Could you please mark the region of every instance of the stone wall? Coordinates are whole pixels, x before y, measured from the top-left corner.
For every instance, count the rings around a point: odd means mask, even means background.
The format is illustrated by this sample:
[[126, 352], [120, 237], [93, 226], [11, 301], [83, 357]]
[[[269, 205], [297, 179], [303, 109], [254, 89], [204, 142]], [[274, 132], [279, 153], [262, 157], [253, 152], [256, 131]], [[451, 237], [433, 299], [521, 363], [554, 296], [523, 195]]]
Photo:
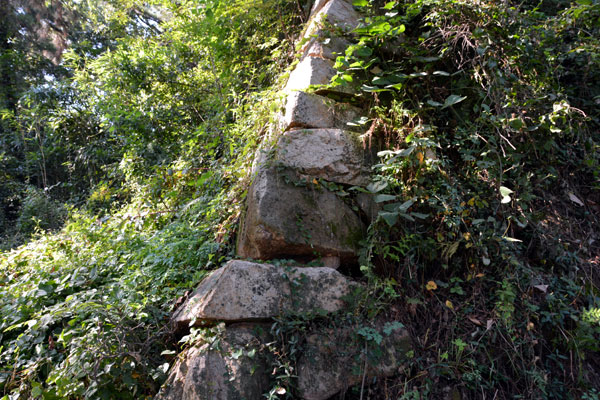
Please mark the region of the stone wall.
[[[347, 0], [317, 0], [312, 7], [299, 62], [290, 75], [284, 93], [287, 97], [285, 112], [281, 117], [281, 130], [271, 147], [265, 146], [258, 156], [247, 198], [247, 208], [240, 230], [237, 246], [238, 258], [262, 261], [233, 260], [210, 274], [175, 312], [171, 319], [181, 332], [192, 326], [226, 322], [225, 330], [218, 346], [203, 344], [187, 349], [172, 366], [169, 378], [157, 397], [161, 399], [260, 399], [269, 389], [270, 373], [267, 343], [272, 340], [268, 331], [273, 318], [297, 313], [323, 315], [345, 310], [348, 306], [344, 300], [361, 284], [342, 274], [345, 264], [356, 263], [359, 241], [365, 236], [371, 205], [367, 196], [352, 204], [326, 188], [333, 184], [343, 187], [366, 186], [369, 181], [371, 151], [363, 147], [356, 132], [349, 129], [347, 123], [360, 117], [362, 110], [344, 101], [352, 98], [355, 89], [351, 86], [311, 89], [311, 85], [327, 85], [335, 74], [333, 63], [337, 54], [343, 53], [352, 40], [351, 32], [359, 23], [359, 14]], [[411, 343], [401, 324], [382, 326], [383, 350], [377, 360], [367, 360], [368, 350], [357, 342], [351, 327], [342, 327], [334, 331], [308, 332], [304, 354], [300, 355], [296, 366], [298, 398], [309, 400], [325, 400], [346, 387], [358, 383], [368, 376], [388, 376], [396, 373]], [[292, 265], [281, 266], [267, 262], [274, 259], [298, 260]]]

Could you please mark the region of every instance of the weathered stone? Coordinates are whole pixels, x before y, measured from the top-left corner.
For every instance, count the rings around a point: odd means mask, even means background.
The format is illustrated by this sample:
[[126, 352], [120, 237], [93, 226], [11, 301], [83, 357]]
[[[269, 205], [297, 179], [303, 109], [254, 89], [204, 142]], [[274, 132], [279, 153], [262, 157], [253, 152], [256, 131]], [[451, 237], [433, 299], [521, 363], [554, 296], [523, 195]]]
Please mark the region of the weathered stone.
[[[333, 67], [332, 61], [316, 57], [304, 57], [290, 74], [285, 90], [286, 92], [299, 91], [303, 91], [307, 89], [312, 85], [326, 85], [330, 83], [332, 77], [336, 75], [336, 71]], [[354, 88], [348, 85], [339, 85], [334, 88], [326, 89], [331, 92], [347, 94], [355, 94]]]
[[172, 368], [169, 377], [155, 398], [157, 400], [195, 400], [199, 399], [222, 400], [247, 400], [260, 399], [268, 389], [267, 353], [264, 344], [269, 341], [268, 326], [243, 324], [235, 324], [226, 328], [222, 338], [218, 339], [218, 347], [207, 344], [193, 347], [180, 354]]
[[331, 182], [353, 185], [366, 186], [369, 181], [369, 169], [366, 165], [366, 157], [371, 154], [361, 148], [356, 135], [340, 129], [299, 129], [284, 133], [278, 141], [276, 149], [276, 161], [284, 166], [293, 168], [304, 174], [324, 179]]
[[308, 41], [302, 50], [303, 57], [317, 57], [334, 60], [339, 56], [343, 56], [347, 47], [351, 44], [343, 38], [337, 37], [328, 38], [320, 37], [318, 34]]
[[[312, 36], [317, 30], [331, 26], [347, 33], [351, 31], [358, 26], [360, 17], [351, 4], [345, 0], [331, 0], [322, 5], [321, 7], [313, 16], [309, 22], [309, 24], [304, 37]], [[317, 1], [316, 5], [322, 2]]]
[[286, 87], [286, 91], [305, 90], [311, 85], [322, 85], [330, 83], [331, 78], [336, 74], [332, 61], [314, 57], [306, 57], [299, 62], [290, 74]]
[[298, 362], [298, 390], [302, 399], [307, 400], [326, 400], [341, 390], [361, 382], [366, 369], [366, 377], [384, 377], [391, 376], [398, 372], [401, 365], [406, 359], [406, 354], [411, 348], [410, 338], [407, 331], [403, 328], [397, 327], [393, 329], [388, 324], [389, 332], [381, 328], [377, 330], [383, 339], [379, 345], [373, 340], [366, 342], [350, 328], [339, 328], [329, 331], [322, 331], [309, 335], [304, 353]]
[[374, 201], [374, 195], [369, 193], [358, 193], [356, 196], [356, 201], [359, 208], [365, 215], [369, 223], [373, 223], [378, 216], [378, 214], [382, 209], [381, 204]]
[[303, 92], [292, 92], [287, 99], [285, 115], [283, 119], [284, 125], [284, 130], [297, 127], [310, 128], [347, 128], [347, 123], [358, 118], [360, 114], [360, 109], [345, 103], [339, 103], [325, 97]]
[[315, 0], [311, 8], [310, 15], [311, 17], [315, 15], [317, 12], [321, 10], [321, 8], [330, 0]]
[[333, 193], [310, 183], [311, 178], [306, 186], [295, 185], [300, 178], [292, 171], [281, 170], [274, 167], [261, 166], [258, 170], [247, 196], [247, 211], [244, 217], [238, 238], [237, 254], [241, 257], [246, 258], [265, 259], [299, 257], [338, 256], [345, 262], [355, 260], [359, 241], [364, 235], [365, 227], [358, 217], [344, 201]]
[[324, 267], [332, 268], [337, 270], [340, 266], [340, 258], [338, 257], [330, 256], [328, 257], [322, 257], [320, 260]]
[[342, 298], [349, 293], [356, 283], [331, 268], [321, 267], [280, 267], [269, 264], [262, 264], [235, 260], [228, 263], [205, 278], [191, 296], [177, 309], [172, 318], [173, 322], [181, 327], [187, 327], [192, 322], [198, 323], [217, 320], [227, 321], [264, 320], [290, 312], [304, 313], [319, 310], [334, 312], [343, 308], [345, 304]]

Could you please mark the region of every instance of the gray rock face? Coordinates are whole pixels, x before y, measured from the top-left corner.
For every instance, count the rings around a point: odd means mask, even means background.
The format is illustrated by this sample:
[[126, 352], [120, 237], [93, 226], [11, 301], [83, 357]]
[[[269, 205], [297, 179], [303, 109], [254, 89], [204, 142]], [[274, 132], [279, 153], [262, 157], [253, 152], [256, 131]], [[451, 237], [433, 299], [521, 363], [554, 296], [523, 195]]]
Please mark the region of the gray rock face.
[[332, 61], [314, 57], [306, 57], [300, 61], [294, 70], [290, 74], [285, 90], [288, 91], [307, 90], [311, 85], [324, 85], [329, 84], [332, 77], [336, 75], [336, 71], [333, 67]]
[[176, 311], [172, 317], [173, 322], [181, 327], [187, 327], [192, 322], [198, 323], [217, 320], [228, 321], [261, 320], [278, 316], [290, 311], [303, 313], [318, 310], [334, 312], [343, 308], [345, 304], [342, 298], [350, 292], [357, 284], [333, 269], [325, 267], [300, 267], [288, 268], [237, 260], [228, 263], [205, 278], [191, 296]]
[[324, 267], [332, 268], [337, 270], [340, 266], [340, 261], [339, 257], [335, 257], [332, 256], [328, 257], [322, 257], [320, 260]]
[[369, 183], [369, 170], [366, 166], [365, 158], [369, 154], [361, 148], [357, 136], [348, 131], [337, 129], [300, 129], [287, 132], [280, 137], [277, 146], [276, 160], [284, 166], [293, 168], [305, 174], [332, 182], [352, 185], [365, 186]]
[[378, 216], [379, 212], [382, 211], [381, 204], [375, 203], [374, 199], [374, 195], [369, 193], [358, 193], [356, 197], [356, 201], [359, 208], [363, 212], [367, 219], [369, 224], [370, 223], [374, 222]]
[[344, 262], [355, 260], [359, 241], [363, 236], [366, 228], [359, 218], [345, 202], [333, 193], [312, 184], [310, 176], [308, 186], [297, 186], [293, 184], [299, 180], [298, 175], [290, 171], [280, 170], [274, 167], [260, 167], [247, 195], [247, 211], [243, 221], [238, 239], [237, 253], [240, 257], [266, 260], [275, 258], [337, 256]]
[[[336, 71], [333, 67], [333, 62], [326, 59], [315, 57], [304, 57], [291, 73], [285, 88], [285, 92], [301, 91], [305, 91], [312, 85], [326, 85], [331, 82], [331, 78], [336, 75]], [[336, 93], [342, 95], [352, 95], [356, 93], [356, 88], [347, 84], [344, 84], [329, 88], [317, 88], [316, 92], [321, 93], [325, 92], [330, 93]]]
[[284, 126], [284, 130], [300, 127], [307, 128], [337, 128], [342, 129], [347, 128], [347, 122], [357, 119], [360, 115], [360, 109], [345, 103], [339, 103], [325, 97], [303, 92], [292, 92], [287, 99], [285, 115], [283, 119]]
[[181, 354], [173, 366], [167, 381], [155, 398], [157, 400], [252, 400], [262, 398], [262, 394], [268, 391], [268, 377], [266, 352], [263, 344], [268, 341], [268, 326], [261, 325], [238, 324], [229, 326], [226, 330], [223, 338], [219, 339], [218, 347], [205, 344], [191, 348]]
[[[354, 9], [350, 2], [343, 0], [331, 0], [322, 5], [321, 7], [313, 16], [306, 31], [305, 38], [313, 34], [319, 29], [325, 27], [332, 26], [344, 32], [349, 32], [358, 26], [360, 16]], [[317, 1], [315, 6], [319, 5], [323, 2]], [[313, 6], [313, 10], [318, 9]]]
[[[309, 336], [307, 342], [306, 349], [298, 363], [298, 388], [301, 398], [305, 400], [326, 400], [338, 392], [350, 386], [360, 383], [365, 372], [365, 355], [367, 356], [366, 369], [366, 377], [385, 377], [394, 375], [406, 358], [406, 352], [411, 349], [411, 343], [407, 331], [402, 328], [396, 328], [388, 334], [379, 329], [382, 339], [379, 345], [371, 340], [365, 347], [365, 342], [357, 340], [351, 328], [319, 332]], [[380, 350], [381, 354], [377, 356], [376, 350]]]
[[351, 44], [347, 40], [337, 37], [328, 38], [320, 37], [318, 33], [316, 37], [312, 38], [303, 48], [303, 57], [319, 57], [335, 61], [338, 56], [344, 56], [346, 48]]
[[314, 16], [317, 12], [321, 10], [321, 8], [330, 0], [315, 0], [311, 8], [310, 17]]

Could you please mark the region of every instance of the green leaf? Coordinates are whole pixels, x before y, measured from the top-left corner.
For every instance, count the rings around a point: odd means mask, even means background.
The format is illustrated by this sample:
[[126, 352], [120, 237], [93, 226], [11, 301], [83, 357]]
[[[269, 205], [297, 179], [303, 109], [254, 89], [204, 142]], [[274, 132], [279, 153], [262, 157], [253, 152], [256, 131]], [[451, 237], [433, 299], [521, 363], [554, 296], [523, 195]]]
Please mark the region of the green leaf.
[[500, 193], [502, 197], [501, 203], [506, 204], [504, 203], [509, 203], [511, 200], [510, 194], [514, 193], [513, 192], [512, 190], [506, 187], [502, 186], [500, 186]]
[[371, 93], [375, 93], [380, 92], [390, 91], [389, 89], [381, 88], [376, 86], [362, 85], [361, 90], [365, 92]]
[[413, 222], [416, 220], [410, 215], [405, 213], [401, 213], [399, 215], [401, 216], [405, 219], [409, 220], [409, 221]]
[[405, 326], [401, 323], [397, 321], [392, 321], [394, 322], [389, 322], [384, 325], [383, 332], [386, 336], [388, 336], [393, 332], [396, 330], [404, 328]]
[[442, 109], [449, 107], [461, 102], [467, 98], [466, 96], [461, 96], [453, 94], [449, 96], [448, 96], [445, 101], [443, 106]]
[[424, 219], [428, 218], [429, 214], [425, 214], [416, 212], [411, 212], [410, 215], [416, 218], [420, 219]]
[[366, 0], [353, 0], [352, 3], [353, 6], [360, 7], [365, 7], [369, 5], [369, 2]]
[[398, 219], [399, 213], [397, 212], [387, 212], [381, 211], [383, 212], [379, 212], [379, 216], [381, 216], [387, 224], [391, 227], [395, 225]]
[[374, 193], [380, 192], [381, 190], [385, 189], [388, 185], [389, 184], [385, 181], [377, 181], [369, 184], [366, 188], [369, 192]]
[[394, 8], [397, 4], [397, 2], [396, 1], [392, 1], [387, 3], [382, 8], [386, 10], [390, 10]]
[[424, 57], [418, 56], [411, 59], [418, 62], [428, 62], [426, 63], [438, 61], [441, 58], [433, 56], [429, 57]]
[[243, 355], [243, 349], [241, 348], [238, 349], [232, 352], [231, 357], [232, 359], [236, 360]]
[[374, 341], [377, 345], [381, 344], [383, 338], [380, 333], [376, 330], [370, 327], [362, 327], [356, 331], [357, 334], [363, 336], [365, 340], [372, 341]]
[[392, 34], [399, 34], [405, 32], [406, 28], [404, 24], [401, 25], [397, 27], [392, 30]]
[[500, 186], [500, 194], [504, 197], [508, 196], [513, 193], [515, 193], [512, 190], [506, 187], [502, 186]]
[[389, 23], [384, 21], [379, 23], [373, 24], [366, 27], [356, 29], [355, 32], [362, 34], [373, 35], [373, 36], [384, 33], [389, 31], [393, 28], [392, 27]]
[[520, 118], [513, 118], [508, 121], [509, 126], [515, 130], [521, 130], [525, 125], [524, 121]]
[[412, 199], [410, 199], [401, 204], [398, 208], [399, 213], [400, 212], [404, 212], [414, 204], [414, 200]]
[[430, 105], [435, 107], [439, 107], [443, 106], [443, 104], [435, 101], [430, 100], [429, 99], [426, 103]]
[[393, 82], [391, 82], [387, 79], [383, 77], [375, 77], [374, 79], [373, 77], [372, 83], [375, 85], [381, 85], [381, 86], [385, 85], [389, 85]]
[[403, 85], [402, 83], [397, 83], [395, 84], [386, 86], [387, 89], [394, 89], [398, 90], [402, 89]]
[[394, 155], [394, 157], [387, 161], [389, 162], [393, 160], [398, 157], [404, 157], [408, 156], [415, 150], [416, 146], [411, 146], [405, 149], [394, 151], [387, 150], [378, 152], [377, 154], [379, 157], [383, 157], [391, 155]]
[[384, 194], [380, 194], [376, 196], [375, 196], [374, 200], [376, 203], [380, 203], [388, 201], [391, 201], [396, 199], [396, 196], [392, 195]]
[[37, 382], [32, 382], [31, 396], [34, 397], [38, 397], [42, 395], [43, 391], [41, 384]]
[[372, 55], [373, 54], [373, 50], [372, 49], [368, 47], [363, 45], [364, 46], [360, 46], [355, 50], [354, 54], [361, 57], [368, 57]]

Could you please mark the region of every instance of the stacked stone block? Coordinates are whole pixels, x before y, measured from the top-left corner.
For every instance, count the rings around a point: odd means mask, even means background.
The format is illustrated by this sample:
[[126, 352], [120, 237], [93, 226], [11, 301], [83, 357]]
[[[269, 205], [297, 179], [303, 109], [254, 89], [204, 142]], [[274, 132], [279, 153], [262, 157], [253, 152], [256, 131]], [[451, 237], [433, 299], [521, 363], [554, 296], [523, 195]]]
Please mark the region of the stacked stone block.
[[[362, 209], [362, 220], [357, 210], [327, 188], [331, 184], [344, 186], [366, 186], [369, 181], [370, 150], [364, 149], [358, 138], [359, 133], [349, 130], [347, 123], [360, 117], [361, 110], [347, 103], [333, 100], [327, 96], [333, 93], [338, 100], [353, 96], [354, 89], [349, 86], [312, 90], [312, 85], [327, 85], [336, 73], [332, 62], [349, 44], [350, 32], [359, 24], [359, 15], [348, 0], [316, 0], [312, 8], [299, 63], [291, 73], [284, 92], [287, 97], [285, 112], [281, 117], [282, 129], [271, 148], [262, 151], [255, 163], [252, 182], [247, 195], [247, 209], [239, 233], [237, 248], [238, 257], [262, 262], [234, 260], [210, 274], [175, 312], [171, 319], [181, 332], [195, 326], [223, 322], [227, 323], [219, 345], [205, 343], [185, 350], [174, 364], [167, 382], [157, 397], [161, 399], [259, 400], [268, 389], [269, 375], [267, 343], [272, 340], [268, 333], [269, 321], [278, 316], [301, 313], [325, 314], [345, 310], [345, 300], [360, 284], [335, 269], [356, 261], [358, 246], [366, 231], [364, 215], [374, 214], [368, 197], [359, 197], [356, 204]], [[300, 398], [306, 400], [323, 400], [368, 376], [389, 376], [396, 372], [411, 344], [406, 331], [398, 327], [385, 337], [383, 355], [378, 364], [365, 366], [365, 349], [353, 342], [351, 328], [347, 327], [338, 332], [311, 332], [307, 338], [307, 350], [298, 361], [298, 390]], [[298, 262], [284, 266], [264, 263], [274, 259], [292, 259]], [[320, 262], [322, 267], [308, 267], [303, 264], [310, 260]]]

